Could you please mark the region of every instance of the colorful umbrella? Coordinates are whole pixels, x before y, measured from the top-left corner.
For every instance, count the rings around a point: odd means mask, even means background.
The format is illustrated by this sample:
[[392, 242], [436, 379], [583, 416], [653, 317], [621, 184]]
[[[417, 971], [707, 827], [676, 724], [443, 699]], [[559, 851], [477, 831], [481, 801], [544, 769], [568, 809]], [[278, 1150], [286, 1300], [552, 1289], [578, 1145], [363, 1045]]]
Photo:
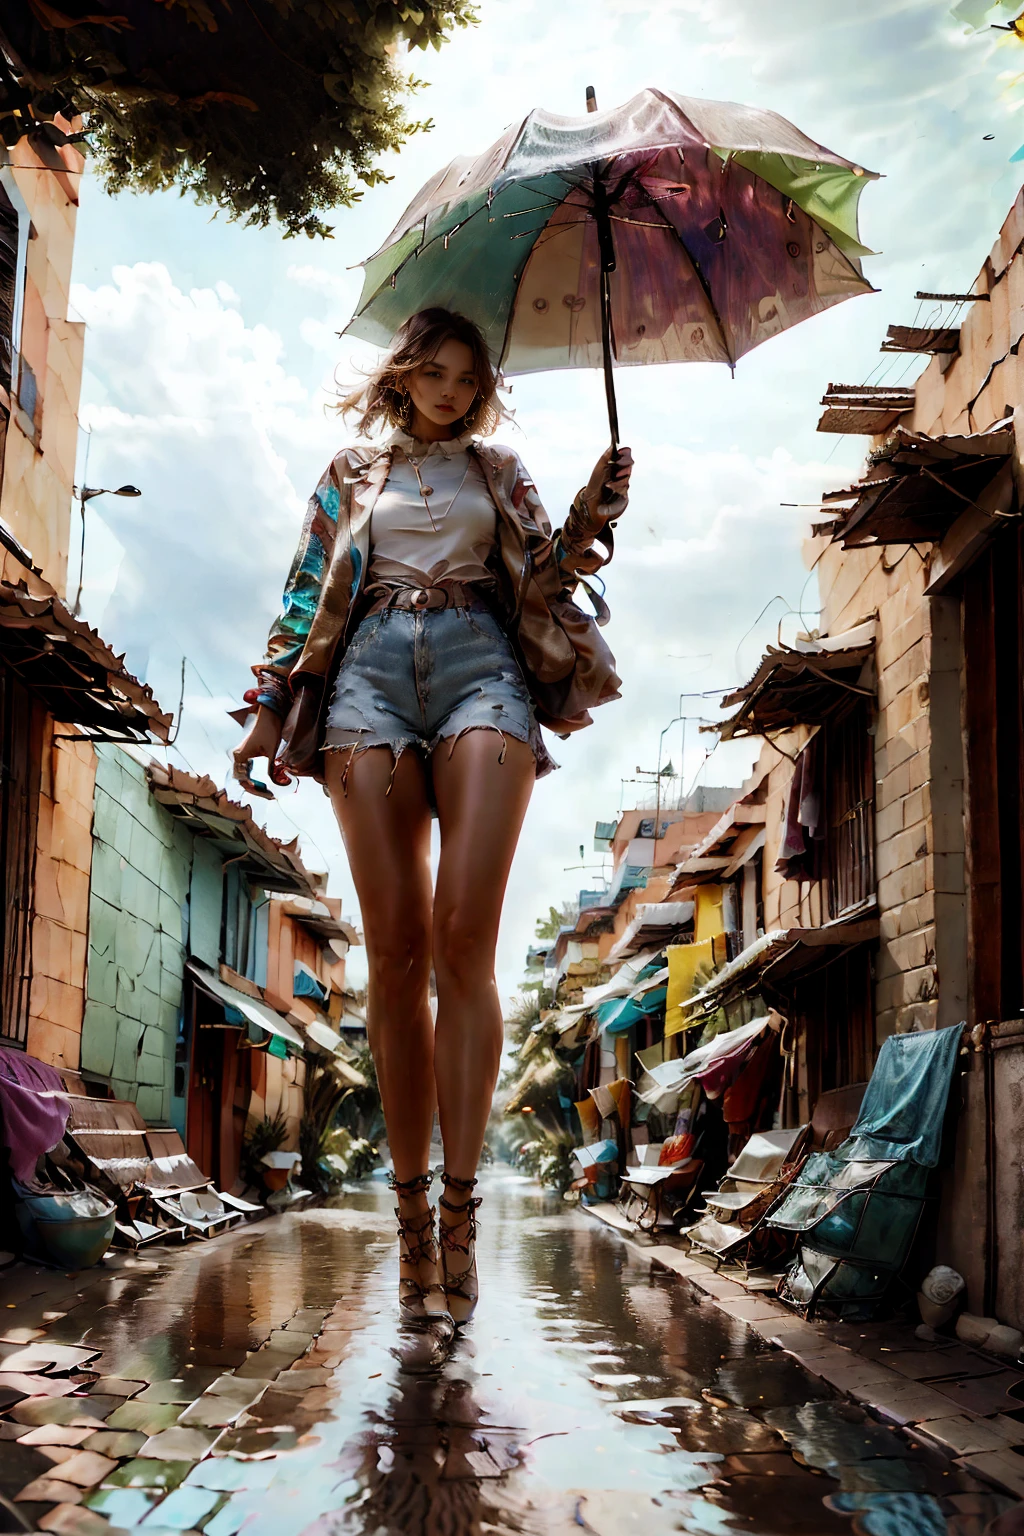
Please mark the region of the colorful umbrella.
[[647, 89], [613, 112], [598, 112], [590, 89], [587, 117], [563, 118], [538, 109], [510, 128], [482, 156], [456, 159], [422, 188], [380, 250], [364, 263], [364, 286], [347, 333], [384, 346], [412, 313], [437, 305], [464, 313], [482, 329], [495, 362], [509, 375], [559, 368], [604, 367], [613, 444], [618, 438], [612, 365], [716, 360], [732, 366], [753, 347], [813, 314], [872, 288], [861, 271], [856, 205], [869, 172], [815, 143], [774, 112]]

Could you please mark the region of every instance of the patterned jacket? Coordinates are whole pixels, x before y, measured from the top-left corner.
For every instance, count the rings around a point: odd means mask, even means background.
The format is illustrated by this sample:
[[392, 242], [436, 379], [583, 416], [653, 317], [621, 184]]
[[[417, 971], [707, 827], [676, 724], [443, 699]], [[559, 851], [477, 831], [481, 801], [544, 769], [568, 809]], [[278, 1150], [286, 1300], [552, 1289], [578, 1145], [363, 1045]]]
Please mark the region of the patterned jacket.
[[[473, 440], [467, 446], [479, 461], [498, 513], [496, 546], [490, 563], [497, 583], [498, 610], [526, 678], [540, 722], [563, 734], [590, 724], [589, 708], [619, 696], [614, 660], [590, 619], [571, 599], [576, 587], [611, 557], [613, 520], [625, 509], [625, 497], [590, 512], [580, 492], [563, 527], [554, 535], [532, 480], [514, 450]], [[330, 683], [349, 640], [370, 555], [370, 522], [374, 504], [387, 479], [395, 446], [404, 439], [398, 432], [383, 447], [353, 446], [336, 454], [310, 500], [284, 592], [282, 612], [271, 628], [266, 657], [253, 668], [261, 684], [256, 699], [282, 712], [282, 684]], [[609, 616], [603, 601], [591, 593], [602, 624]]]

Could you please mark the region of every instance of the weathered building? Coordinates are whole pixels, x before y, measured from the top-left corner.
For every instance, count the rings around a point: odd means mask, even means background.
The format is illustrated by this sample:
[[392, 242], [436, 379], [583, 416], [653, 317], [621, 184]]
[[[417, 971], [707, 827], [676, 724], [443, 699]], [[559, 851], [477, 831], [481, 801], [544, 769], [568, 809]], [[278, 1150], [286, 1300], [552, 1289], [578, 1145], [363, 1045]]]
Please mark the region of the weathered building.
[[0, 782], [0, 872], [2, 971], [0, 990], [0, 1041], [62, 1068], [77, 1069], [84, 998], [96, 737], [127, 740], [166, 739], [171, 721], [96, 633], [73, 616], [66, 601], [84, 326], [69, 317], [68, 300], [82, 155], [71, 145], [56, 148], [35, 135], [19, 142], [16, 164], [0, 149], [0, 746], [5, 771]]
[[877, 1034], [967, 1021], [973, 1046], [965, 1058], [955, 1164], [947, 1177], [939, 1218], [938, 1254], [966, 1275], [971, 1309], [1024, 1325], [1024, 1176], [1018, 1150], [1024, 1104], [1024, 928], [1022, 924], [1022, 828], [1024, 824], [1024, 558], [1020, 521], [1024, 392], [1017, 352], [1024, 330], [1024, 198], [1020, 194], [972, 287], [942, 331], [909, 333], [904, 347], [934, 352], [906, 403], [865, 423], [876, 435], [866, 477], [840, 502], [836, 518], [817, 535], [824, 629], [836, 630], [878, 612], [875, 766], [880, 940], [874, 980]]
[[[885, 349], [932, 354], [915, 386], [829, 386], [821, 430], [859, 433], [871, 440], [865, 474], [854, 486], [827, 494], [807, 550], [818, 576], [822, 610], [816, 631], [768, 650], [749, 682], [726, 698], [722, 736], [763, 738], [758, 764], [743, 790], [680, 856], [670, 877], [636, 859], [631, 928], [651, 946], [638, 957], [628, 929], [596, 939], [612, 982], [580, 989], [580, 1001], [544, 1023], [554, 1047], [577, 1064], [577, 1086], [591, 1086], [580, 1047], [601, 1052], [602, 1083], [612, 1070], [635, 1081], [659, 1059], [692, 1054], [696, 1043], [773, 1009], [776, 1058], [746, 1127], [816, 1125], [815, 1135], [845, 1134], [887, 1038], [964, 1024], [941, 1195], [915, 1263], [944, 1261], [965, 1276], [969, 1310], [1024, 1327], [1024, 1181], [1018, 1147], [1024, 1095], [1024, 547], [1021, 518], [1024, 389], [1017, 352], [1024, 333], [1024, 194], [1020, 195], [973, 287], [939, 328], [891, 327]], [[657, 922], [657, 904], [682, 907], [702, 897], [718, 904], [724, 955], [714, 943], [711, 972], [697, 965], [696, 940], [677, 920]], [[615, 1125], [622, 1108], [602, 1101], [600, 1131], [619, 1137], [619, 1162], [648, 1134], [634, 1101], [629, 1125]], [[580, 1125], [596, 1135], [590, 1110], [583, 1104]], [[643, 1047], [661, 1027], [658, 1050]]]

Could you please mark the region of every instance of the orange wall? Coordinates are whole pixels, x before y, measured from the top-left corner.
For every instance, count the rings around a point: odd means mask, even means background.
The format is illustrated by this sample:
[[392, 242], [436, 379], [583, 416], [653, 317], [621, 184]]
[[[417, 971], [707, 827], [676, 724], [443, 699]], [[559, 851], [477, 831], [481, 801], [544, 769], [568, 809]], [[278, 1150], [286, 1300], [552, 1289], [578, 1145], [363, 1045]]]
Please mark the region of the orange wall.
[[[272, 897], [270, 903], [266, 997], [269, 1004], [286, 1014], [298, 1008], [301, 1012], [309, 1005], [306, 999], [296, 1000], [294, 992], [294, 970], [296, 962], [300, 961], [309, 967], [321, 982], [340, 990], [344, 987], [345, 965], [344, 959], [331, 964], [316, 939], [299, 920], [284, 911], [284, 901]], [[330, 900], [328, 904], [336, 916], [340, 916], [340, 901]]]
[[35, 237], [28, 241], [23, 328], [20, 344], [36, 376], [38, 399], [34, 422], [14, 401], [6, 443], [0, 514], [31, 553], [47, 579], [63, 595], [66, 589], [72, 500], [78, 432], [77, 416], [84, 345], [84, 323], [67, 318], [79, 186], [84, 160], [76, 148], [68, 146], [59, 152], [65, 168], [57, 173], [44, 166], [25, 138], [20, 140], [13, 177], [30, 214]]
[[27, 1048], [29, 1054], [56, 1067], [79, 1068], [82, 1021], [84, 1007], [95, 766], [95, 751], [88, 741], [53, 741], [54, 722], [48, 719], [42, 754], [32, 936], [32, 977]]

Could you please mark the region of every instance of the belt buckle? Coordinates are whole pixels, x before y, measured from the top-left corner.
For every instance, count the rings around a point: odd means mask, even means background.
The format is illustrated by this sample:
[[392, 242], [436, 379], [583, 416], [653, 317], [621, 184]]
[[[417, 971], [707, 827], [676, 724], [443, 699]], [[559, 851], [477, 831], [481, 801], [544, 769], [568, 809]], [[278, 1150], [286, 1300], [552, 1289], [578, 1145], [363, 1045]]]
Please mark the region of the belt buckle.
[[428, 608], [431, 600], [431, 595], [428, 589], [421, 588], [414, 591], [412, 595], [411, 602], [414, 607], [421, 610]]

